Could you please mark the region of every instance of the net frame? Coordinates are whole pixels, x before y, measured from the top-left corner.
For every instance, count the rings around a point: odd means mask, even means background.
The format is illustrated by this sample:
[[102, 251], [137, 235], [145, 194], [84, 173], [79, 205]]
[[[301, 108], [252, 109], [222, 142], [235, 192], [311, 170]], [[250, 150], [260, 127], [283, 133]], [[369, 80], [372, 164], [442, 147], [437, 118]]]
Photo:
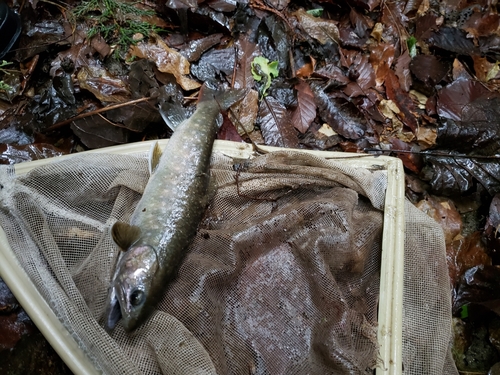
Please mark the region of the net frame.
[[[353, 154], [299, 150], [327, 158], [341, 159], [347, 168], [361, 168], [386, 171], [388, 180], [385, 201], [380, 203], [384, 208], [383, 246], [380, 292], [378, 340], [380, 344], [381, 365], [377, 369], [377, 374], [401, 374], [402, 338], [403, 281], [404, 245], [404, 176], [401, 162], [397, 159], [383, 156], [376, 157]], [[95, 364], [90, 361], [77, 343], [55, 316], [48, 305], [35, 289], [30, 288], [31, 283], [15, 258], [8, 250], [1, 251], [0, 260], [1, 265], [0, 273], [26, 310], [51, 344], [75, 373], [92, 373]], [[214, 150], [236, 158], [245, 159], [251, 156], [253, 152], [251, 145], [217, 140]], [[130, 154], [134, 155], [145, 154], [149, 150], [152, 142], [140, 142], [142, 143], [113, 147], [88, 152]], [[9, 173], [20, 175], [37, 166], [52, 162], [52, 159], [20, 164], [12, 168]], [[270, 152], [279, 150], [278, 148], [261, 147]], [[161, 141], [159, 146], [164, 146], [166, 141]], [[1, 238], [2, 242], [5, 246], [6, 238]]]

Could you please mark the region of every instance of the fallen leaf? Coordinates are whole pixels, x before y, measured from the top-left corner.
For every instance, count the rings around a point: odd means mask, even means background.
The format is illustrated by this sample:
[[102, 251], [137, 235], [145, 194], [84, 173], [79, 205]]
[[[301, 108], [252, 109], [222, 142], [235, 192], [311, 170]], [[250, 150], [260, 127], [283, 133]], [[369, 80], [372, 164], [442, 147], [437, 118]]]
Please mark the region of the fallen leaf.
[[[441, 111], [439, 113], [448, 117], [454, 116], [460, 120], [441, 119], [438, 129], [438, 143], [443, 147], [449, 147], [453, 149], [459, 148], [461, 152], [474, 152], [475, 155], [485, 155], [485, 156], [497, 154], [500, 150], [500, 129], [498, 126], [498, 119], [500, 116], [500, 97], [496, 94], [491, 98], [488, 92], [487, 95], [471, 101], [460, 108], [461, 103], [452, 103], [453, 98], [458, 98], [458, 101], [465, 101], [465, 98], [460, 97], [460, 93], [454, 91], [453, 95], [446, 96], [446, 101], [443, 101], [443, 96], [439, 95], [438, 107]], [[463, 96], [471, 96], [464, 90]]]
[[422, 150], [424, 150], [435, 146], [436, 145], [437, 135], [437, 131], [436, 129], [432, 127], [420, 126], [417, 130], [416, 134], [416, 138]]
[[460, 238], [456, 239], [449, 244], [446, 249], [447, 254], [446, 255], [450, 277], [453, 287], [457, 286], [465, 271], [471, 268], [482, 264], [487, 265], [491, 265], [492, 261], [488, 254], [482, 242], [481, 233], [477, 231], [465, 238]]
[[335, 131], [346, 138], [355, 140], [358, 139], [364, 135], [366, 128], [366, 120], [362, 114], [355, 105], [345, 100], [345, 99], [330, 97], [324, 92], [320, 86], [312, 83], [311, 88], [314, 94], [315, 99], [321, 118]]
[[224, 75], [229, 76], [233, 73], [235, 62], [235, 50], [231, 46], [230, 48], [220, 49], [213, 49], [203, 54], [199, 61], [191, 65], [191, 73], [202, 82], [211, 81], [215, 81]]
[[112, 124], [102, 116], [98, 115], [92, 116], [76, 120], [72, 122], [71, 127], [73, 131], [80, 139], [84, 145], [91, 149], [106, 147], [118, 144], [128, 143], [130, 132], [125, 128], [116, 126]]
[[410, 72], [410, 67], [411, 59], [408, 50], [405, 50], [403, 54], [399, 56], [396, 60], [395, 67], [395, 73], [398, 78], [401, 89], [406, 92], [409, 92], [412, 84], [412, 80]]
[[218, 131], [217, 136], [218, 139], [234, 141], [235, 142], [244, 142], [241, 136], [239, 135], [237, 130], [228, 116], [224, 114], [223, 117], [223, 121], [221, 126]]
[[434, 191], [440, 194], [453, 195], [462, 195], [471, 191], [475, 185], [475, 181], [479, 182], [491, 196], [500, 191], [500, 163], [494, 159], [474, 159], [461, 156], [454, 157], [453, 152], [449, 152], [450, 156], [445, 156], [425, 155], [424, 160], [428, 165], [422, 171], [422, 176], [424, 180], [428, 181]]
[[286, 109], [282, 104], [272, 97], [266, 97], [260, 104], [259, 114], [257, 122], [260, 127], [263, 136], [267, 145], [282, 147], [298, 147], [298, 139], [296, 133]]
[[145, 58], [151, 61], [153, 61], [160, 72], [173, 74], [176, 78], [177, 82], [184, 90], [189, 91], [200, 87], [202, 85], [186, 76], [190, 73], [190, 64], [188, 60], [178, 52], [168, 47], [164, 41], [158, 36], [154, 36], [148, 40], [151, 42], [141, 42], [136, 45], [131, 46], [130, 55], [141, 58]]
[[255, 57], [260, 55], [256, 44], [249, 41], [247, 37], [241, 36], [236, 44], [238, 52], [238, 68], [236, 69], [236, 73], [234, 83], [234, 88], [253, 88], [255, 83], [251, 71], [251, 64]]
[[463, 55], [467, 55], [478, 54], [478, 49], [473, 43], [472, 39], [468, 39], [465, 32], [457, 28], [449, 27], [441, 27], [429, 36], [426, 41], [432, 47], [436, 47], [452, 52]]
[[314, 72], [316, 61], [312, 56], [308, 56], [307, 59], [306, 63], [298, 69], [297, 69], [296, 73], [295, 73], [297, 77], [302, 78], [307, 78], [311, 76]]
[[308, 35], [314, 39], [318, 40], [321, 44], [325, 44], [328, 42], [338, 42], [339, 38], [339, 31], [337, 26], [337, 22], [330, 20], [315, 17], [309, 14], [303, 9], [301, 9], [291, 14], [296, 17], [300, 26]]
[[393, 45], [385, 43], [379, 43], [370, 50], [370, 54], [369, 61], [374, 69], [376, 86], [382, 86], [391, 67], [394, 56], [395, 50]]
[[368, 89], [375, 87], [376, 83], [375, 77], [375, 73], [372, 66], [369, 61], [369, 57], [368, 56], [357, 53], [352, 64], [348, 66], [350, 71], [352, 74], [348, 77], [355, 82], [350, 82], [343, 90], [344, 93], [350, 97], [354, 97], [362, 95], [366, 97]]
[[412, 60], [410, 65], [410, 69], [412, 73], [416, 78], [425, 83], [431, 86], [437, 85], [440, 81], [444, 79], [447, 74], [451, 69], [450, 65], [440, 61], [436, 56], [432, 55], [416, 55]]
[[399, 85], [399, 81], [394, 72], [395, 71], [389, 70], [386, 79], [386, 93], [388, 98], [396, 103], [400, 111], [398, 115], [402, 122], [407, 126], [414, 132], [415, 132], [418, 126], [417, 120], [414, 114], [415, 110], [416, 110], [413, 102], [408, 93], [403, 91]]
[[198, 61], [203, 53], [219, 43], [223, 35], [224, 34], [212, 34], [206, 37], [195, 40], [189, 42], [187, 46], [180, 51], [181, 55], [183, 55], [190, 62]]
[[241, 136], [245, 136], [247, 134], [251, 135], [254, 131], [254, 128], [259, 108], [258, 91], [250, 89], [243, 99], [231, 107], [231, 109], [229, 112], [229, 117], [236, 128], [238, 132]]
[[462, 228], [462, 220], [460, 214], [456, 209], [453, 201], [447, 198], [430, 195], [424, 199], [417, 203], [416, 207], [433, 219], [440, 225], [443, 231], [445, 239], [445, 243], [448, 245], [454, 241], [461, 232]]
[[457, 313], [462, 306], [469, 303], [473, 303], [482, 305], [500, 315], [500, 290], [498, 286], [500, 283], [500, 266], [482, 265], [478, 265], [466, 271], [456, 292], [456, 296], [453, 302], [453, 312]]
[[314, 99], [314, 95], [310, 88], [308, 83], [304, 81], [300, 81], [295, 87], [297, 91], [297, 100], [298, 104], [296, 108], [292, 114], [292, 122], [295, 128], [301, 132], [301, 133], [305, 133], [309, 127], [316, 116], [316, 104]]
[[80, 87], [89, 91], [97, 97], [101, 102], [112, 102], [117, 103], [126, 101], [130, 97], [130, 93], [125, 82], [122, 79], [111, 76], [105, 68], [94, 65], [90, 65], [81, 68], [77, 75]]
[[488, 244], [488, 248], [493, 259], [495, 264], [498, 264], [500, 259], [500, 194], [497, 193], [493, 198], [490, 205], [489, 210], [488, 217], [485, 226], [484, 234], [486, 238]]

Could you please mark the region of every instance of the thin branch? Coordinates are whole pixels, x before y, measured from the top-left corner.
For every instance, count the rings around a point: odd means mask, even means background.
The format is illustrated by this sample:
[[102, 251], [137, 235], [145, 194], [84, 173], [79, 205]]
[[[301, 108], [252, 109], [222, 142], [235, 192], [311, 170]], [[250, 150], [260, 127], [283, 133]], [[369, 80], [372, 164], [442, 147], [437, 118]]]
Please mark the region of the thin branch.
[[84, 118], [91, 116], [111, 110], [139, 103], [148, 101], [154, 98], [150, 97], [142, 98], [130, 101], [109, 106], [92, 111], [80, 114], [69, 119], [62, 121], [51, 126], [46, 129], [46, 131], [52, 131], [69, 124], [74, 121], [79, 119]]
[[447, 157], [454, 158], [477, 159], [500, 159], [500, 155], [494, 155], [486, 156], [476, 155], [454, 154], [436, 151], [436, 152], [415, 151], [403, 150], [384, 150], [373, 148], [364, 148], [364, 152], [372, 152], [393, 153], [416, 154], [418, 155], [431, 156]]

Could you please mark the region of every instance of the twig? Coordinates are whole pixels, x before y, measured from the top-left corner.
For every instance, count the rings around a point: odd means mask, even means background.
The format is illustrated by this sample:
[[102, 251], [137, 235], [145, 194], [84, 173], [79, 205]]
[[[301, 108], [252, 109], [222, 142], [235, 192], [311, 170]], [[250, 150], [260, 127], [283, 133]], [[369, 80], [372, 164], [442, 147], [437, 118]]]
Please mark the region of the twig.
[[84, 118], [115, 109], [139, 103], [148, 101], [154, 98], [150, 97], [142, 98], [130, 101], [109, 106], [92, 111], [80, 114], [69, 119], [62, 121], [51, 126], [46, 129], [46, 131], [51, 131], [67, 125], [76, 120]]
[[500, 159], [500, 155], [492, 155], [488, 156], [474, 155], [456, 154], [452, 154], [441, 152], [430, 152], [420, 151], [398, 150], [384, 150], [372, 148], [364, 148], [364, 152], [372, 152], [393, 153], [391, 152], [397, 153], [412, 154], [432, 156], [448, 157], [455, 158], [478, 159]]

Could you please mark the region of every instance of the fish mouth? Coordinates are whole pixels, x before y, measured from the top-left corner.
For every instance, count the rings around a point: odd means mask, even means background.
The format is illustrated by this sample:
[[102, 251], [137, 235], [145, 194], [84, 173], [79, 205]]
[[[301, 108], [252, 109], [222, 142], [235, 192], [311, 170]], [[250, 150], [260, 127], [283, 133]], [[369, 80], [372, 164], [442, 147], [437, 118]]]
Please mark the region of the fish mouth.
[[108, 307], [105, 319], [106, 319], [105, 324], [105, 328], [107, 332], [112, 331], [122, 316], [120, 304], [117, 297], [116, 298], [116, 294], [112, 292], [111, 295], [110, 303]]

